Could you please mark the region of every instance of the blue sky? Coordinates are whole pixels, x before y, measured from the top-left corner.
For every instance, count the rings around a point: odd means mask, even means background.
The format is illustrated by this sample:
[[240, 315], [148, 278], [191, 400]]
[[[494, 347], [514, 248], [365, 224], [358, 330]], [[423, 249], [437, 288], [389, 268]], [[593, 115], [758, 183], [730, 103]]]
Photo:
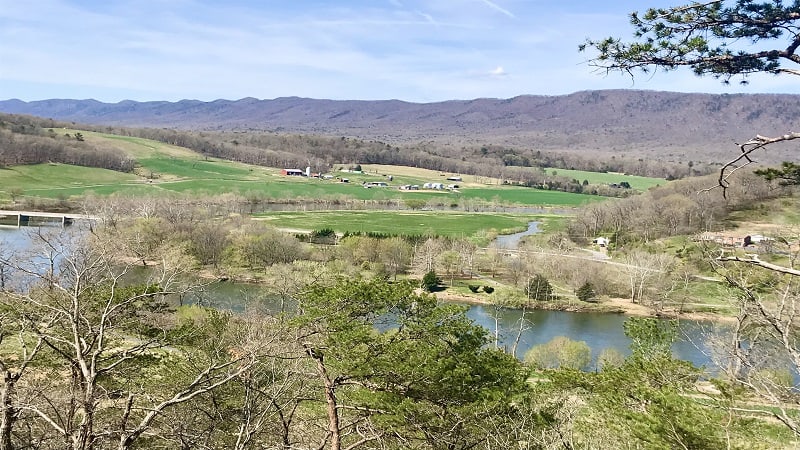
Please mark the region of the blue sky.
[[258, 0], [0, 0], [0, 99], [92, 98], [110, 103], [125, 100], [236, 99], [247, 97], [266, 99], [289, 96], [337, 99], [397, 99], [418, 102], [481, 98], [508, 98], [523, 94], [558, 95], [584, 90], [622, 88], [698, 92], [798, 92], [798, 84], [790, 77], [752, 77], [750, 86], [724, 86], [715, 79], [697, 78], [686, 70], [631, 78], [618, 74], [602, 75], [585, 63], [590, 54], [579, 53], [576, 47], [588, 37], [631, 36], [627, 13], [650, 6], [667, 6], [676, 2], [657, 0], [651, 2], [570, 0], [350, 0], [344, 1]]

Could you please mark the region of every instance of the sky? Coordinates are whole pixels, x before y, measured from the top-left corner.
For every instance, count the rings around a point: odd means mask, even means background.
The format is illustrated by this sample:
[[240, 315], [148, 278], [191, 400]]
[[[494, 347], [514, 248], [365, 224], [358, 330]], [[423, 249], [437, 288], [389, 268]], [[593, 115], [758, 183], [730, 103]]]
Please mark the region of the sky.
[[593, 54], [578, 52], [578, 46], [588, 38], [633, 37], [627, 14], [651, 6], [671, 6], [676, 1], [590, 0], [141, 0], [0, 0], [0, 100], [15, 98], [27, 101], [55, 98], [94, 99], [105, 102], [195, 99], [205, 101], [251, 97], [266, 99], [294, 96], [311, 98], [371, 100], [392, 99], [423, 103], [456, 99], [509, 98], [521, 95], [559, 95], [594, 89], [636, 89], [715, 93], [730, 92], [800, 93], [800, 83], [792, 83], [792, 77], [753, 76], [748, 86], [721, 84], [717, 79], [696, 77], [687, 70], [636, 76], [599, 73], [587, 63]]

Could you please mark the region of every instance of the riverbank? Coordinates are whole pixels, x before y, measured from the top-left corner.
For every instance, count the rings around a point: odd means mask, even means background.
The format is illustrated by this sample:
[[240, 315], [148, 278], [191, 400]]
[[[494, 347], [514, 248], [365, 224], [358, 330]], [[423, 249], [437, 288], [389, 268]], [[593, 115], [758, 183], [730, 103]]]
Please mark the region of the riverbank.
[[[535, 302], [530, 307], [535, 310], [559, 311], [581, 313], [605, 313], [620, 314], [635, 317], [647, 317], [677, 319], [686, 319], [696, 321], [727, 323], [735, 321], [735, 317], [712, 312], [690, 311], [682, 312], [668, 309], [657, 311], [650, 307], [632, 302], [628, 299], [618, 298], [605, 298], [597, 302], [585, 302], [577, 300], [571, 301]], [[488, 298], [482, 298], [443, 291], [433, 293], [436, 298], [442, 301], [486, 306], [495, 304]]]

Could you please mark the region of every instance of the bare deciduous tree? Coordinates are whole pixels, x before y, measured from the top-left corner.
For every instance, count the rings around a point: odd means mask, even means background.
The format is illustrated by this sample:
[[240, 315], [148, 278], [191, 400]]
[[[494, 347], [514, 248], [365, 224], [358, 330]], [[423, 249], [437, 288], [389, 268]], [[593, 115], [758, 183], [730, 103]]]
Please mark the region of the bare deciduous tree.
[[[219, 387], [242, 375], [255, 360], [254, 348], [242, 347], [236, 355], [229, 354], [229, 340], [215, 338], [216, 348], [201, 354], [177, 346], [167, 338], [171, 333], [165, 296], [175, 293], [184, 270], [180, 263], [182, 255], [176, 252], [164, 252], [160, 262], [139, 280], [134, 274], [115, 235], [60, 230], [38, 233], [30, 254], [23, 258], [19, 256], [1, 261], [28, 280], [20, 289], [4, 291], [1, 300], [4, 319], [25, 334], [17, 343], [23, 364], [12, 371], [6, 363], [4, 369], [12, 389], [25, 368], [35, 381], [26, 385], [27, 395], [12, 395], [6, 409], [23, 412], [27, 428], [35, 429], [33, 435], [58, 437], [63, 447], [82, 450], [115, 444], [120, 449], [130, 448], [144, 433], [150, 431], [155, 420], [166, 410]], [[174, 364], [194, 368], [184, 382], [168, 390], [136, 381], [147, 372], [149, 359], [174, 357]]]

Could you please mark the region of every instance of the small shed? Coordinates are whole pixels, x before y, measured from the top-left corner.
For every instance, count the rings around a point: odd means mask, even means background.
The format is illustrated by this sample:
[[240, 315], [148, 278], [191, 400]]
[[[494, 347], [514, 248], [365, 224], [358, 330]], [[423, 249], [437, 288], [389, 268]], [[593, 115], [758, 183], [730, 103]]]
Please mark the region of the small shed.
[[594, 239], [593, 239], [592, 243], [597, 245], [600, 247], [607, 247], [609, 243], [609, 239], [604, 237], [598, 237]]

